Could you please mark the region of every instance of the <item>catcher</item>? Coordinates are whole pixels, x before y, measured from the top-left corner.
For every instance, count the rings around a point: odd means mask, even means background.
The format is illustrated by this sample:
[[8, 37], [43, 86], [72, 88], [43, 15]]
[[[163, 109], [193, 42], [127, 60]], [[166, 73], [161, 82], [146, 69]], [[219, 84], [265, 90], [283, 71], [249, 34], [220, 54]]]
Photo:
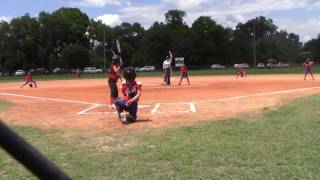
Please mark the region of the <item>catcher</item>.
[[33, 80], [31, 72], [28, 72], [26, 78], [25, 77], [25, 82], [21, 87], [22, 89], [25, 85], [29, 84], [29, 87], [32, 88], [34, 84], [35, 88], [37, 88], [37, 84], [36, 81]]
[[124, 69], [123, 75], [125, 80], [122, 84], [122, 92], [124, 96], [123, 98], [118, 98], [115, 100], [116, 110], [117, 110], [120, 121], [124, 124], [132, 123], [136, 121], [137, 118], [138, 102], [141, 95], [141, 86], [142, 86], [141, 82], [139, 82], [135, 81], [136, 75], [134, 68], [130, 67], [128, 67]]

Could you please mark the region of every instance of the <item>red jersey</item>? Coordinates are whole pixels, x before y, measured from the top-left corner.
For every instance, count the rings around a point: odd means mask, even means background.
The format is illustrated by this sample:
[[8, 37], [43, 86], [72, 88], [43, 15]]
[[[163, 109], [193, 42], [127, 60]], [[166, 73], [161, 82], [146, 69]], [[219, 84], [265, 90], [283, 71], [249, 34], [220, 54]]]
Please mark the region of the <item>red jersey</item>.
[[125, 101], [126, 100], [129, 100], [136, 96], [139, 91], [141, 91], [142, 84], [139, 82], [133, 81], [131, 82], [123, 82], [122, 87], [122, 92], [124, 96]]
[[32, 81], [32, 76], [29, 72], [26, 77], [27, 82], [28, 81]]
[[184, 73], [188, 72], [188, 70], [186, 66], [182, 66], [180, 69], [181, 74], [182, 73]]
[[311, 61], [309, 62], [304, 63], [304, 65], [307, 70], [311, 70], [312, 68], [312, 66], [314, 62]]
[[109, 80], [113, 80], [117, 81], [119, 77], [118, 72], [115, 71], [115, 69], [119, 66], [117, 66], [113, 64], [112, 64], [109, 74]]
[[245, 72], [245, 68], [243, 67], [239, 67], [238, 69], [237, 67], [237, 72], [240, 73], [244, 73]]

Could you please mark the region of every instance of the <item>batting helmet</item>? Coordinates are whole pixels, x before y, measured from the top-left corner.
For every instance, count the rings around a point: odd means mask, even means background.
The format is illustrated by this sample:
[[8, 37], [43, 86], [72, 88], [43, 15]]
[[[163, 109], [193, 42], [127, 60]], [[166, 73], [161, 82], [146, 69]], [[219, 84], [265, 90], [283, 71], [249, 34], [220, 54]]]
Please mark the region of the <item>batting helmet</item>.
[[135, 72], [134, 68], [130, 67], [128, 67], [124, 69], [123, 75], [126, 80], [130, 82], [135, 80], [136, 76], [136, 72]]
[[119, 65], [120, 63], [120, 56], [116, 55], [115, 54], [112, 58], [112, 64], [116, 64]]

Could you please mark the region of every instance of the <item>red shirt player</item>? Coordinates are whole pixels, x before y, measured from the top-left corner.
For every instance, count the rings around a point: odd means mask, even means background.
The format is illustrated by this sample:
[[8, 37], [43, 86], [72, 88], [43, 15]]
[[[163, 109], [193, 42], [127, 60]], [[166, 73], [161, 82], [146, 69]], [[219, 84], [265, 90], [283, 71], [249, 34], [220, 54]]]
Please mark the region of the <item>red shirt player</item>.
[[33, 85], [32, 85], [33, 83], [36, 88], [37, 86], [36, 81], [33, 80], [31, 72], [28, 72], [26, 78], [25, 77], [25, 82], [21, 87], [22, 89], [25, 85], [29, 84], [30, 87], [33, 87]]
[[119, 74], [121, 69], [121, 57], [116, 55], [112, 58], [112, 64], [110, 69], [108, 70], [109, 72], [108, 84], [110, 89], [110, 108], [115, 108], [115, 107], [114, 103], [116, 98], [118, 98], [118, 92], [117, 83], [119, 78], [120, 78]]
[[[122, 123], [126, 124], [129, 122], [135, 122], [137, 117], [138, 103], [139, 99], [141, 95], [141, 86], [142, 86], [140, 82], [135, 81], [136, 75], [135, 71], [132, 67], [128, 67], [124, 69], [123, 77], [124, 75], [125, 81], [122, 85], [122, 92], [124, 96], [123, 98], [117, 98], [115, 102], [120, 120]], [[124, 112], [125, 111], [129, 112], [129, 115], [125, 115]]]
[[240, 66], [238, 66], [237, 68], [236, 66], [236, 70], [237, 80], [240, 74], [240, 77], [244, 77], [245, 76], [246, 78], [246, 71], [244, 67]]
[[189, 86], [190, 84], [188, 76], [188, 67], [187, 69], [186, 65], [184, 65], [180, 67], [181, 78], [180, 79], [179, 85], [181, 85], [182, 79], [185, 78], [187, 79], [188, 83]]
[[305, 69], [305, 73], [304, 80], [306, 80], [306, 77], [308, 73], [310, 74], [313, 80], [315, 80], [312, 72], [312, 65], [315, 63], [313, 61], [308, 58], [304, 63], [303, 66], [304, 64]]
[[80, 78], [81, 74], [80, 73], [80, 68], [77, 68], [75, 72], [77, 78]]

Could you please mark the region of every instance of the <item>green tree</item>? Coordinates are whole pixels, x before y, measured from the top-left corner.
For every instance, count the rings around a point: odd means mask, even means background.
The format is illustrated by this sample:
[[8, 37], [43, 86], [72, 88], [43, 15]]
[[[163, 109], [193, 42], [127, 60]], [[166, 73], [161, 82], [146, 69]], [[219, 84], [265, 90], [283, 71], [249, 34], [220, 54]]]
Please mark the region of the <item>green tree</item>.
[[88, 50], [86, 47], [79, 45], [70, 45], [66, 47], [62, 53], [62, 60], [65, 64], [66, 62], [66, 68], [82, 68], [86, 66], [90, 65], [89, 54]]
[[40, 41], [42, 45], [47, 48], [49, 52], [57, 57], [60, 57], [62, 52], [65, 47], [71, 44], [81, 44], [82, 46], [89, 47], [89, 41], [86, 35], [86, 31], [89, 24], [89, 19], [87, 15], [76, 8], [61, 8], [51, 14], [43, 12], [39, 13], [39, 21], [41, 26], [41, 30], [40, 35], [41, 33]]
[[166, 13], [165, 14], [165, 20], [168, 26], [172, 28], [176, 28], [180, 26], [185, 26], [184, 18], [185, 18], [187, 14], [186, 13], [186, 12], [179, 10], [170, 10]]
[[319, 60], [320, 58], [320, 33], [317, 38], [312, 39], [305, 43], [304, 48], [303, 46], [303, 51], [307, 53], [306, 55], [308, 59], [309, 58], [311, 57], [317, 60]]
[[299, 54], [300, 48], [299, 44], [292, 40], [291, 36], [285, 31], [280, 31], [280, 32], [268, 37], [264, 37], [257, 40], [257, 59], [260, 59], [260, 61], [264, 61], [270, 58], [272, 58], [276, 59], [280, 61], [291, 62], [296, 62], [299, 60], [300, 56]]
[[194, 34], [193, 49], [192, 58], [194, 59], [194, 63], [209, 64], [216, 63], [220, 63], [227, 64], [229, 63], [224, 60], [228, 59], [227, 54], [227, 48], [228, 50], [227, 44], [229, 43], [230, 31], [219, 25], [209, 16], [202, 16], [194, 21], [191, 28]]
[[24, 54], [25, 60], [20, 66], [22, 67], [22, 66], [26, 68], [26, 69], [33, 68], [35, 68], [30, 66], [33, 65], [40, 65], [37, 53], [39, 34], [39, 30], [40, 26], [36, 18], [32, 18], [29, 14], [24, 15], [24, 16], [16, 18], [13, 19], [10, 24], [12, 32], [12, 37], [14, 38], [15, 44], [15, 48], [14, 46], [15, 51], [19, 50]]

